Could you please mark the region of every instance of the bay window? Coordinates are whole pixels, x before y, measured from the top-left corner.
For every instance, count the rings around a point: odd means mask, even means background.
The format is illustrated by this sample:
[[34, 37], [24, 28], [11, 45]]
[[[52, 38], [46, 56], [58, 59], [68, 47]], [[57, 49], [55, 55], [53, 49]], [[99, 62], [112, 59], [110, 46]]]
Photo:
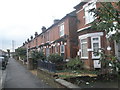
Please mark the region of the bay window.
[[65, 46], [63, 45], [61, 45], [60, 48], [60, 52], [62, 57], [64, 57], [65, 50]]
[[87, 48], [88, 50], [87, 46], [88, 46], [87, 42], [87, 38], [85, 39], [81, 39], [81, 58], [88, 58], [88, 53]]
[[97, 37], [91, 37], [92, 50], [93, 51], [92, 54], [92, 58], [99, 58], [100, 56], [100, 55], [96, 53], [99, 52], [100, 44], [100, 36], [95, 36]]
[[49, 48], [46, 48], [46, 56], [47, 58], [50, 54], [50, 52]]
[[65, 51], [64, 45], [61, 45], [60, 48], [60, 52], [62, 53], [66, 52]]

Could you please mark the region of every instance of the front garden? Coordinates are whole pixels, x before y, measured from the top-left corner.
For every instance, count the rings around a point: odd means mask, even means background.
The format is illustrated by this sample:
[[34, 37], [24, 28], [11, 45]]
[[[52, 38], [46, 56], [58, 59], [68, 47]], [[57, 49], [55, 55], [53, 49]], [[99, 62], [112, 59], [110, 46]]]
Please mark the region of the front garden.
[[[54, 78], [64, 79], [65, 80], [79, 86], [83, 88], [118, 88], [118, 71], [116, 71], [116, 68], [119, 68], [119, 63], [116, 64], [117, 60], [117, 58], [113, 56], [109, 55], [105, 55], [102, 51], [98, 54], [101, 54], [100, 62], [102, 63], [104, 68], [102, 68], [98, 70], [88, 70], [84, 69], [84, 64], [78, 57], [71, 59], [67, 62], [65, 62], [61, 56], [57, 54], [52, 54], [47, 57], [44, 56], [44, 54], [40, 52], [39, 55], [40, 53], [45, 57], [43, 60], [41, 59], [42, 58], [38, 59], [38, 63], [40, 59], [41, 60], [47, 63], [44, 67], [40, 67], [46, 69], [50, 72], [54, 72]], [[53, 66], [52, 69], [54, 68], [54, 70], [51, 70], [51, 68], [50, 63]], [[113, 66], [109, 66], [110, 63]]]
[[[52, 54], [47, 57], [45, 56], [43, 52], [33, 51], [32, 51], [30, 55], [31, 55], [30, 57], [32, 61], [33, 69], [42, 69], [46, 70], [51, 73], [51, 72], [55, 74], [53, 74], [54, 79], [59, 78], [59, 79], [63, 79], [74, 84], [79, 86], [83, 88], [117, 88], [118, 86], [118, 75], [116, 70], [114, 69], [119, 65], [115, 63], [115, 59], [113, 56], [109, 56], [109, 59], [112, 59], [113, 62], [104, 62], [105, 66], [104, 67], [105, 70], [104, 74], [102, 69], [98, 70], [88, 70], [84, 69], [84, 64], [78, 57], [71, 59], [67, 62], [64, 61], [62, 57], [58, 54]], [[100, 58], [101, 62], [107, 60], [108, 56], [101, 53], [101, 55], [102, 57]], [[22, 56], [21, 58], [26, 59], [24, 55], [23, 57], [20, 53], [20, 55], [17, 54], [16, 56]], [[108, 64], [111, 63], [113, 67], [111, 67], [108, 69]], [[109, 71], [106, 72], [106, 70], [113, 70], [111, 72]], [[21, 52], [23, 52], [22, 49]]]

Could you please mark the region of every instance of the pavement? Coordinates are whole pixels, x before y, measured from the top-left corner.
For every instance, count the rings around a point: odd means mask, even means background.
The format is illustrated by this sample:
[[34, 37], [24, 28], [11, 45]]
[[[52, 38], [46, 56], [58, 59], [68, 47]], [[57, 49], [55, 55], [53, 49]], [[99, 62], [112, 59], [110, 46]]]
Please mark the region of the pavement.
[[9, 59], [9, 63], [7, 67], [7, 74], [5, 84], [5, 88], [51, 88], [51, 87], [43, 82], [43, 80], [41, 80], [36, 76], [34, 75], [22, 65], [15, 60], [11, 58]]
[[5, 80], [6, 76], [6, 70], [0, 70], [0, 90], [4, 87]]
[[0, 90], [4, 87], [5, 80], [6, 78], [6, 74], [7, 70], [6, 69], [4, 70], [3, 71], [1, 67], [3, 66], [1, 64], [0, 66]]

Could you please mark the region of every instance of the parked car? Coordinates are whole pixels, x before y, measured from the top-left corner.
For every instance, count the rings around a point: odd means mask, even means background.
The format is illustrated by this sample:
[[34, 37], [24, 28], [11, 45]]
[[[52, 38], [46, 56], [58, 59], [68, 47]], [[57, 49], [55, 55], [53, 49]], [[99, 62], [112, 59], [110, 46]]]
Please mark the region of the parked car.
[[0, 56], [0, 90], [1, 90], [5, 87], [4, 86], [6, 75], [6, 71], [5, 68], [6, 70], [7, 60], [5, 58], [5, 57]]
[[4, 57], [0, 57], [0, 68], [1, 70], [5, 70], [6, 68], [7, 62]]

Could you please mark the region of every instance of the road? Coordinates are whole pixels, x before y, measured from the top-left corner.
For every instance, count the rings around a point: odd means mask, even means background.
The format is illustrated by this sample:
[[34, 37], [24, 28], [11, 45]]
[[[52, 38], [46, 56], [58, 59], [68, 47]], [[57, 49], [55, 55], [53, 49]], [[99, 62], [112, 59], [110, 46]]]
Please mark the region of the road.
[[15, 60], [11, 58], [10, 60], [9, 58], [9, 63], [7, 69], [7, 74], [5, 84], [5, 88], [50, 88], [50, 86], [49, 86], [43, 82], [41, 81], [43, 80], [41, 80], [30, 72], [22, 65]]

